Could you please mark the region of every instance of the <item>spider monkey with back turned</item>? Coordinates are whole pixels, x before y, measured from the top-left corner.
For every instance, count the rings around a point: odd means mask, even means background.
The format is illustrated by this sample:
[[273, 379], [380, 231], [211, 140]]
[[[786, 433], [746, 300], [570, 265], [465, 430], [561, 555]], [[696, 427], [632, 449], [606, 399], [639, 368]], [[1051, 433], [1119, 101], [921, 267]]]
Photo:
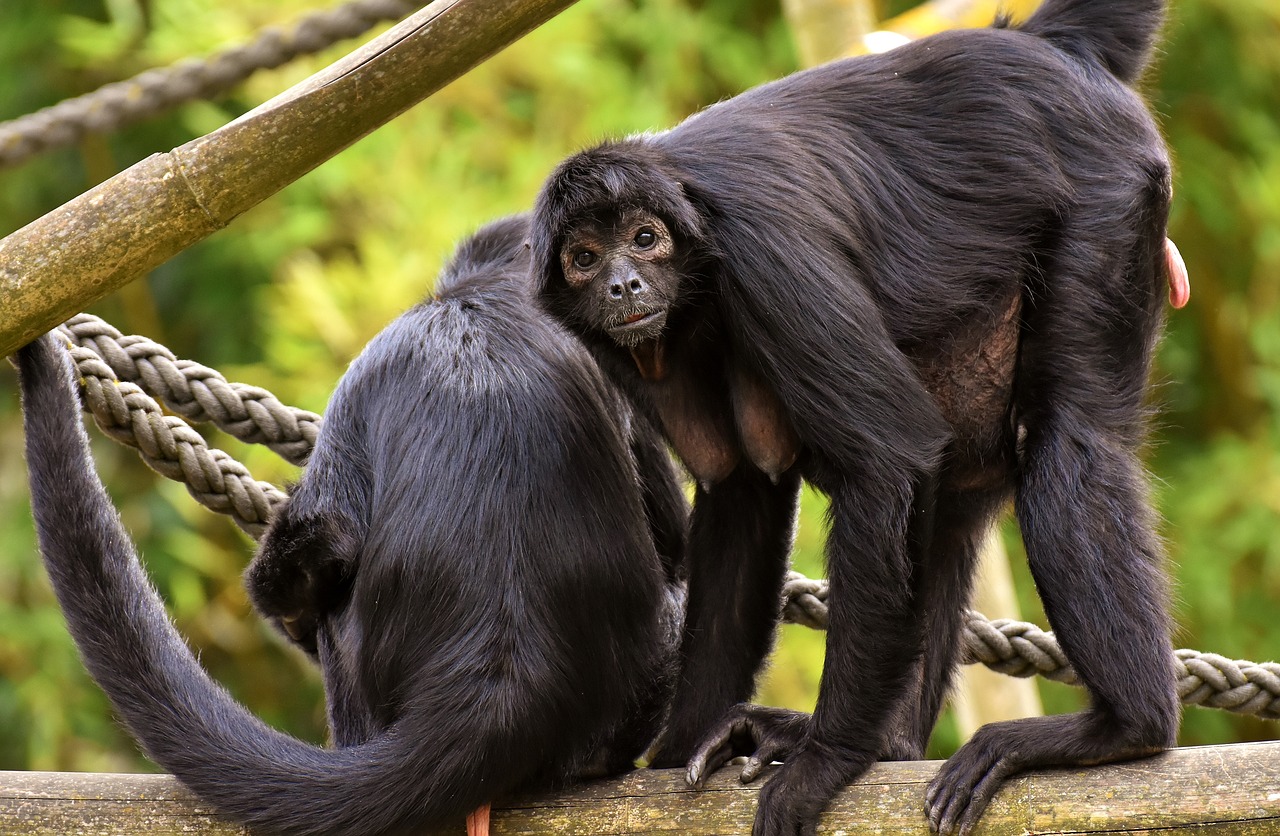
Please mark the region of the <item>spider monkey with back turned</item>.
[[[742, 778], [753, 779], [771, 759], [785, 761], [761, 791], [755, 836], [811, 835], [829, 799], [879, 758], [920, 758], [948, 688], [980, 541], [1011, 496], [1047, 615], [1093, 701], [1082, 713], [987, 725], [949, 760], [927, 790], [926, 813], [935, 832], [969, 832], [1006, 776], [1031, 768], [1098, 763], [1154, 753], [1173, 744], [1178, 721], [1161, 551], [1137, 453], [1145, 426], [1144, 392], [1161, 321], [1163, 286], [1186, 287], [1166, 266], [1165, 229], [1171, 191], [1168, 153], [1147, 108], [1131, 87], [1146, 64], [1165, 11], [1162, 0], [1047, 0], [1025, 24], [940, 34], [877, 56], [840, 61], [776, 81], [711, 107], [665, 133], [603, 144], [562, 162], [537, 198], [532, 243], [543, 304], [589, 344], [603, 366], [657, 422], [698, 483], [689, 536], [690, 586], [675, 700], [655, 763], [688, 763], [692, 784], [736, 754], [752, 755]], [[812, 716], [745, 705], [774, 632], [801, 478], [829, 495], [830, 628], [818, 702]]]
[[48, 335], [18, 352], [33, 508], [45, 564], [85, 663], [147, 754], [220, 812], [258, 832], [299, 836], [411, 833], [454, 819], [512, 793], [630, 768], [656, 732], [669, 681], [667, 666], [679, 628], [678, 574], [687, 508], [661, 438], [607, 382], [581, 344], [536, 309], [531, 293], [524, 217], [491, 225], [463, 246], [439, 283], [435, 300], [410, 310], [373, 340], [343, 377], [330, 404], [314, 451], [298, 485], [268, 531], [246, 577], [255, 605], [320, 660], [335, 750], [312, 746], [266, 727], [208, 677], [170, 622], [92, 466], [67, 356]]

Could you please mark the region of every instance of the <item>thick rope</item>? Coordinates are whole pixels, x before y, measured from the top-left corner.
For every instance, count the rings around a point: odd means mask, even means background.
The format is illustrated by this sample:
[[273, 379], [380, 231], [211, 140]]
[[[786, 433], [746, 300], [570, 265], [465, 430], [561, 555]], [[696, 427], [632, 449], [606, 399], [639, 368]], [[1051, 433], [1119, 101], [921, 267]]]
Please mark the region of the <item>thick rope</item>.
[[340, 41], [362, 35], [379, 23], [402, 19], [421, 5], [407, 0], [354, 0], [335, 9], [307, 14], [287, 30], [268, 26], [250, 43], [229, 49], [205, 59], [186, 59], [168, 67], [151, 69], [129, 79], [109, 85], [0, 125], [0, 168], [13, 166], [36, 154], [73, 144], [88, 133], [109, 133], [188, 101], [211, 98], [232, 88], [258, 70], [276, 68], [299, 56], [318, 52]]
[[167, 478], [183, 483], [196, 501], [212, 510], [231, 516], [238, 526], [255, 539], [262, 534], [277, 507], [287, 496], [272, 484], [255, 480], [244, 466], [223, 451], [209, 448], [204, 439], [180, 417], [165, 414], [159, 404], [133, 383], [120, 381], [105, 360], [90, 348], [68, 345], [80, 379], [83, 403], [103, 432], [117, 442], [137, 449], [148, 466]]
[[[1174, 653], [1178, 695], [1184, 704], [1218, 708], [1271, 720], [1280, 720], [1280, 664], [1233, 660], [1215, 654], [1183, 649]], [[1053, 634], [1029, 623], [1004, 619], [988, 620], [977, 611], [968, 611], [962, 642], [961, 661], [965, 664], [981, 663], [998, 672], [1017, 677], [1041, 676], [1070, 685], [1081, 686], [1080, 681]], [[818, 629], [826, 629], [828, 622], [828, 586], [826, 580], [814, 580], [792, 571], [788, 576], [783, 592], [784, 620]]]
[[[185, 482], [194, 499], [209, 508], [232, 517], [250, 536], [259, 537], [284, 494], [272, 485], [253, 480], [243, 466], [218, 450], [210, 450], [202, 438], [177, 416], [165, 416], [150, 392], [176, 411], [180, 402], [190, 421], [213, 421], [246, 441], [283, 446], [298, 461], [304, 461], [313, 444], [320, 420], [315, 414], [290, 411], [296, 422], [262, 425], [266, 417], [286, 408], [260, 388], [228, 383], [220, 375], [188, 361], [176, 360], [169, 350], [142, 337], [124, 336], [101, 320], [81, 314], [62, 326], [80, 374], [85, 407], [109, 436], [139, 450], [147, 463], [167, 478]], [[1184, 704], [1217, 708], [1280, 720], [1280, 664], [1243, 661], [1191, 650], [1175, 652], [1179, 696]], [[1029, 623], [1004, 619], [989, 620], [975, 611], [967, 614], [961, 652], [964, 664], [981, 663], [998, 672], [1019, 677], [1038, 675], [1070, 685], [1081, 685], [1053, 634]], [[791, 572], [783, 590], [783, 620], [817, 629], [826, 629], [828, 621], [828, 583]], [[307, 427], [286, 442], [276, 426]]]
[[314, 444], [321, 418], [315, 413], [286, 406], [264, 389], [240, 383], [230, 383], [217, 371], [188, 360], [179, 360], [166, 347], [138, 335], [125, 336], [100, 318], [82, 312], [59, 327], [73, 345], [89, 349], [102, 358], [114, 377], [140, 386], [143, 391], [164, 402], [169, 409], [194, 422], [211, 422], [220, 429], [246, 443], [264, 444], [292, 464], [303, 465]]

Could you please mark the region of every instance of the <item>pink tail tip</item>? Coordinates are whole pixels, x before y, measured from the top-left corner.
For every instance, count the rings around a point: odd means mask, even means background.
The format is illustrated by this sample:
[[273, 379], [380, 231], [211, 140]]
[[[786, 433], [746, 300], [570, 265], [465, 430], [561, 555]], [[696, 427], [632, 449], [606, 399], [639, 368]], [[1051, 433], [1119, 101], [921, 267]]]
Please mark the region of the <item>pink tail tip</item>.
[[1187, 267], [1177, 247], [1171, 239], [1165, 239], [1165, 252], [1167, 273], [1169, 286], [1169, 299], [1171, 306], [1177, 309], [1183, 308], [1190, 301], [1190, 287]]
[[490, 805], [486, 804], [478, 808], [467, 816], [466, 823], [467, 836], [490, 836], [490, 813], [491, 809]]

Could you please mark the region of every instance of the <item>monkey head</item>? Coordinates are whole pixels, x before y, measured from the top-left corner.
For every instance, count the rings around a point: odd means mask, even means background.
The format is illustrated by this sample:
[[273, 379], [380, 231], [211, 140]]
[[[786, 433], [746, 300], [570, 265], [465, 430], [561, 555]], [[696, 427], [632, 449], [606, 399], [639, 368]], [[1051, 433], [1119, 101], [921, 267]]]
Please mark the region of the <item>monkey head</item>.
[[530, 241], [535, 279], [539, 284], [541, 301], [551, 314], [583, 338], [603, 338], [634, 356], [643, 377], [662, 378], [662, 341], [672, 323], [671, 316], [693, 293], [701, 262], [708, 251], [702, 214], [683, 187], [681, 173], [643, 137], [599, 146], [569, 158], [550, 177], [536, 203]]
[[579, 309], [584, 319], [604, 332], [620, 346], [631, 349], [661, 337], [671, 306], [677, 301], [681, 277], [674, 263], [675, 243], [667, 226], [660, 218], [642, 209], [628, 209], [604, 223], [587, 217], [568, 229], [558, 255], [566, 286], [579, 298]]

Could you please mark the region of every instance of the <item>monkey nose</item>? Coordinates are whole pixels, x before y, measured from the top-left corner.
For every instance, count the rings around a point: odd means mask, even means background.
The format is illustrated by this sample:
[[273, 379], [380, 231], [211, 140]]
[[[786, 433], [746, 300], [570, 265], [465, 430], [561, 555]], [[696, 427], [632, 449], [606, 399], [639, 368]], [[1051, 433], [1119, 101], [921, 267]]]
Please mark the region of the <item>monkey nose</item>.
[[629, 294], [633, 296], [642, 294], [646, 288], [644, 282], [640, 277], [634, 275], [629, 277], [624, 281], [616, 281], [611, 284], [610, 289], [610, 295], [615, 300], [620, 300]]

